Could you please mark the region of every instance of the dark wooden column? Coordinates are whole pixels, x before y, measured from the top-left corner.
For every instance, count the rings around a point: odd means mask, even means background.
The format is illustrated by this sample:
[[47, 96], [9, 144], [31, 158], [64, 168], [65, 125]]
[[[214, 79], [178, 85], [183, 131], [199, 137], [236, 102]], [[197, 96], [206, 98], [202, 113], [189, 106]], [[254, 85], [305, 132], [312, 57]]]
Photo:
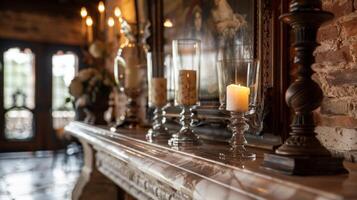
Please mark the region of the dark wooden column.
[[290, 2], [289, 13], [281, 15], [279, 19], [291, 26], [295, 41], [292, 45], [296, 53], [294, 60], [298, 67], [298, 78], [291, 84], [286, 93], [286, 101], [288, 106], [292, 108], [295, 114], [291, 127], [290, 135], [283, 145], [276, 150], [275, 155], [269, 154], [266, 155], [264, 165], [269, 168], [291, 174], [305, 175], [326, 174], [343, 172], [345, 171], [342, 165], [342, 159], [332, 158], [329, 152], [319, 141], [316, 137], [315, 128], [315, 123], [313, 117], [313, 111], [320, 106], [323, 98], [323, 93], [319, 85], [310, 78], [313, 73], [311, 66], [315, 61], [313, 53], [318, 44], [316, 40], [317, 31], [321, 24], [333, 18], [332, 14], [321, 9], [322, 5], [321, 0], [294, 0]]
[[[151, 13], [152, 33], [151, 31], [152, 37], [152, 52], [163, 52], [164, 50], [164, 43], [163, 39], [164, 39], [163, 18], [163, 0], [151, 0]], [[159, 54], [154, 57], [153, 58], [153, 62], [155, 71], [153, 72], [153, 76], [156, 77], [162, 77], [164, 73], [163, 66], [163, 59], [164, 59], [162, 54]]]

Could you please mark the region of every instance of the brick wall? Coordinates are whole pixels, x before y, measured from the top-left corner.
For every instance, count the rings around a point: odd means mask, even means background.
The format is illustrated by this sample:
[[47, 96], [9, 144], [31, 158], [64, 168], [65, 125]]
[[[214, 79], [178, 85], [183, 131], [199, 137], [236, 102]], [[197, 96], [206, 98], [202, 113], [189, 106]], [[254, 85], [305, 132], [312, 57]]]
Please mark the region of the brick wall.
[[81, 24], [80, 17], [76, 18], [72, 18], [61, 16], [50, 16], [45, 14], [41, 14], [26, 12], [17, 12], [9, 10], [0, 10], [0, 38], [11, 39], [16, 39], [28, 41], [43, 42], [63, 44], [76, 45], [83, 43], [83, 38], [81, 34]]
[[323, 25], [320, 29], [318, 35], [318, 40], [321, 45], [316, 49], [315, 53], [316, 63], [313, 67], [317, 73], [314, 76], [315, 80], [320, 83], [325, 96], [322, 106], [316, 113], [316, 117], [318, 124], [317, 131], [319, 139], [327, 148], [336, 153], [343, 154], [347, 159], [356, 161], [357, 155], [357, 10], [357, 0], [323, 0], [323, 8], [328, 11], [333, 12], [335, 16], [334, 20]]

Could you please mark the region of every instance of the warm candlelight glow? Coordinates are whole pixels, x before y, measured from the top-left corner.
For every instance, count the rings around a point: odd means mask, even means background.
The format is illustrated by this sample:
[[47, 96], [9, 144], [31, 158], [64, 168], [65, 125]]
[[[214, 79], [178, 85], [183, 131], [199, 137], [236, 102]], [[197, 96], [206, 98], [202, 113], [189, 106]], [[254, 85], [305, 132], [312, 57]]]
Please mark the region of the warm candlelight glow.
[[80, 11], [81, 19], [82, 17], [81, 22], [81, 32], [84, 38], [85, 38], [86, 32], [86, 18], [88, 14], [87, 9], [84, 7], [82, 7]]
[[112, 18], [114, 17], [109, 17], [107, 23], [109, 27], [113, 27], [115, 23], [114, 19]]
[[113, 28], [115, 24], [114, 18], [113, 17], [109, 17], [107, 22], [108, 26], [107, 33], [107, 41], [109, 42], [113, 42], [113, 41], [115, 37], [115, 33]]
[[80, 11], [80, 14], [82, 18], [85, 18], [86, 17], [88, 13], [85, 7], [82, 7]]
[[114, 14], [116, 17], [121, 17], [121, 11], [119, 7], [115, 7]]
[[89, 15], [86, 19], [86, 25], [88, 26], [92, 26], [93, 25], [93, 21], [91, 17]]
[[98, 5], [98, 10], [101, 14], [102, 13], [105, 11], [105, 7], [103, 2], [101, 0]]
[[87, 39], [88, 43], [92, 43], [93, 39], [93, 29], [92, 24], [93, 26], [93, 21], [91, 17], [89, 16], [87, 16], [86, 20], [86, 24], [88, 28], [87, 31]]
[[98, 10], [100, 14], [99, 27], [100, 32], [103, 32], [104, 31], [105, 23], [106, 23], [105, 20], [105, 6], [103, 2], [104, 1], [100, 1], [98, 5]]
[[169, 28], [173, 27], [173, 24], [171, 20], [170, 19], [166, 19], [164, 22], [164, 27]]

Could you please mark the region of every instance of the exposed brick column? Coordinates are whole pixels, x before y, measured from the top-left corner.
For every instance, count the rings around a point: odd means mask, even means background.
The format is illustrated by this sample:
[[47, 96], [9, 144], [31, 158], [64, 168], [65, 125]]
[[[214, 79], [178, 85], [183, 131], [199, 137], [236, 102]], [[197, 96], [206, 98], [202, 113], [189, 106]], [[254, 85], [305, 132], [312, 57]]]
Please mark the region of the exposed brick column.
[[349, 160], [357, 161], [357, 10], [357, 0], [323, 0], [323, 9], [334, 13], [335, 19], [325, 24], [319, 29], [318, 36], [318, 40], [321, 45], [316, 49], [315, 53], [316, 62], [312, 68], [317, 72], [313, 77], [320, 85], [325, 96], [320, 109], [315, 112], [315, 117], [318, 124], [316, 131], [321, 142], [330, 150], [334, 153], [338, 153], [345, 156]]

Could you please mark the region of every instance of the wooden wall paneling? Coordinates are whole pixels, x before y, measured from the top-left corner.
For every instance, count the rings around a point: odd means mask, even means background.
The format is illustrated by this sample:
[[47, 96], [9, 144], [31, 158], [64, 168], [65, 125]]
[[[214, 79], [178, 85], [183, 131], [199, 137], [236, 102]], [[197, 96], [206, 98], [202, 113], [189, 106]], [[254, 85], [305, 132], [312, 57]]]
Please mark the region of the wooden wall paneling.
[[[151, 9], [151, 13], [152, 33], [151, 31], [152, 37], [152, 45], [151, 47], [153, 52], [162, 52], [165, 50], [163, 49], [164, 43], [164, 37], [163, 32], [164, 34], [163, 25], [163, 20], [164, 22], [163, 15], [163, 0], [151, 0], [151, 6], [150, 11]], [[156, 65], [153, 75], [157, 77], [162, 77], [164, 73], [163, 66], [164, 61], [163, 60], [163, 55], [157, 55], [157, 56], [153, 58], [153, 62], [155, 67]]]

